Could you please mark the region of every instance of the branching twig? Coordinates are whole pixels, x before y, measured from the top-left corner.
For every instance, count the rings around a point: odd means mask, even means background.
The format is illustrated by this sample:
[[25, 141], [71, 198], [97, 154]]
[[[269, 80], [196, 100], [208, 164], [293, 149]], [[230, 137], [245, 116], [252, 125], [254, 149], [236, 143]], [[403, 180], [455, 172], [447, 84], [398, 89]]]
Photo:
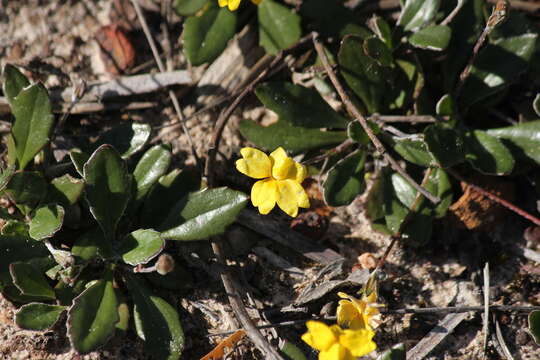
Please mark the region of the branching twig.
[[325, 70], [350, 114], [359, 122], [378, 152], [388, 161], [393, 169], [401, 175], [419, 192], [433, 203], [437, 203], [441, 200], [430, 193], [415, 182], [405, 171], [392, 156], [387, 153], [383, 144], [374, 134], [368, 124], [365, 118], [354, 105], [342, 86], [329, 63], [327, 56], [318, 38], [318, 34], [313, 32], [313, 42], [320, 59], [324, 66]]
[[450, 169], [445, 169], [446, 171], [458, 180], [464, 183], [468, 186], [482, 195], [497, 203], [534, 223], [536, 225], [540, 226], [540, 219], [520, 208], [508, 201], [480, 187], [465, 180], [464, 178], [454, 171]]
[[[156, 45], [146, 21], [145, 17], [137, 0], [130, 0], [133, 5], [136, 12], [137, 16], [151, 49], [154, 58], [158, 66], [160, 72], [165, 73], [166, 69], [160, 56], [157, 49]], [[169, 89], [168, 93], [176, 113], [179, 119], [183, 131], [186, 135], [188, 139], [190, 146], [192, 154], [194, 157], [198, 167], [202, 169], [199, 157], [198, 157], [194, 143], [185, 123], [178, 99], [173, 91]]]

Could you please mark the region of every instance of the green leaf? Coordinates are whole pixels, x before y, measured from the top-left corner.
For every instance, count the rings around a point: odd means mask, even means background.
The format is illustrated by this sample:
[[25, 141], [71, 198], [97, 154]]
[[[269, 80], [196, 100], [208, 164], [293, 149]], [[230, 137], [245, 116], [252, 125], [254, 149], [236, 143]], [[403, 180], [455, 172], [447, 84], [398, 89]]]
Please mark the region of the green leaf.
[[213, 61], [226, 47], [229, 40], [234, 36], [235, 32], [237, 18], [235, 12], [231, 12], [226, 8], [219, 8], [213, 2], [204, 11], [202, 15], [189, 17], [184, 24], [184, 48], [186, 56], [192, 65], [197, 66], [207, 62]]
[[292, 360], [307, 360], [305, 354], [301, 351], [299, 347], [288, 341], [285, 341], [280, 347], [280, 351]]
[[14, 174], [5, 189], [5, 193], [8, 195], [24, 214], [28, 214], [41, 200], [46, 195], [47, 189], [47, 183], [41, 174], [37, 172], [19, 172]]
[[86, 261], [89, 261], [99, 255], [105, 258], [109, 258], [113, 256], [113, 252], [111, 243], [105, 239], [103, 232], [99, 227], [94, 227], [75, 240], [71, 250], [72, 255], [79, 257]]
[[22, 262], [14, 262], [9, 265], [9, 269], [14, 285], [20, 290], [23, 295], [31, 296], [45, 300], [51, 300], [55, 299], [55, 294], [53, 290], [42, 273], [37, 268], [30, 264]]
[[28, 225], [24, 222], [13, 219], [9, 219], [11, 220], [6, 221], [4, 225], [2, 226], [1, 233], [3, 235], [16, 235], [28, 237]]
[[129, 234], [123, 239], [118, 253], [121, 255], [124, 262], [131, 265], [146, 264], [163, 250], [165, 243], [161, 237], [159, 232], [149, 229], [139, 229]]
[[448, 94], [444, 94], [439, 100], [436, 105], [436, 111], [437, 115], [442, 116], [450, 116], [454, 114], [455, 110], [455, 104], [454, 100], [452, 96]]
[[189, 16], [193, 15], [199, 11], [209, 0], [175, 0], [174, 7], [178, 15], [185, 16]]
[[123, 123], [107, 131], [100, 136], [89, 152], [91, 152], [102, 145], [107, 144], [111, 145], [120, 153], [122, 158], [126, 159], [143, 149], [150, 137], [151, 131], [151, 126], [148, 124], [131, 122], [133, 123]]
[[21, 73], [16, 67], [10, 64], [5, 64], [3, 71], [4, 82], [3, 83], [3, 92], [6, 96], [9, 103], [13, 106], [14, 99], [24, 88], [29, 86], [30, 84], [26, 76]]
[[15, 172], [15, 166], [13, 165], [8, 165], [0, 174], [0, 192], [3, 191], [11, 180]]
[[533, 101], [533, 108], [535, 112], [539, 117], [540, 115], [540, 93], [537, 93], [534, 100]]
[[70, 205], [74, 205], [79, 199], [84, 189], [84, 181], [80, 179], [77, 179], [68, 174], [63, 175], [63, 176], [55, 178], [51, 182], [51, 189], [48, 194], [50, 199], [54, 202], [58, 202], [62, 205], [66, 207]]
[[133, 173], [133, 175], [137, 189], [135, 200], [140, 202], [150, 189], [158, 180], [161, 176], [165, 174], [171, 162], [172, 155], [167, 146], [163, 145], [156, 145], [145, 152], [145, 153], [139, 161]]
[[373, 113], [382, 111], [388, 89], [387, 82], [389, 78], [387, 69], [379, 65], [377, 61], [365, 54], [363, 43], [363, 39], [355, 36], [347, 36], [342, 42], [338, 57], [341, 72], [347, 83], [366, 106], [369, 113]]
[[[469, 106], [483, 99], [500, 91], [517, 80], [522, 72], [526, 71], [536, 48], [536, 43], [538, 38], [538, 34], [523, 34], [523, 35], [499, 39], [494, 41], [486, 46], [478, 55], [471, 70], [470, 75], [463, 86], [462, 92], [460, 98], [463, 106]], [[504, 58], [504, 62], [499, 60]]]
[[302, 19], [290, 9], [272, 0], [264, 0], [258, 7], [259, 33], [260, 45], [265, 49], [267, 53], [274, 55], [283, 50], [295, 44], [300, 38], [302, 33], [300, 23]]
[[406, 356], [405, 347], [403, 344], [397, 344], [390, 349], [381, 354], [377, 359], [378, 360], [406, 360]]
[[424, 26], [434, 20], [435, 17], [439, 9], [441, 1], [439, 0], [406, 0], [398, 20], [397, 25], [403, 26], [405, 31], [410, 31]]
[[529, 314], [528, 319], [528, 323], [529, 331], [537, 345], [540, 345], [540, 311], [536, 310], [538, 311], [533, 311]]
[[105, 279], [99, 280], [89, 287], [73, 300], [73, 306], [68, 310], [67, 330], [70, 341], [74, 349], [81, 353], [87, 353], [92, 351], [105, 344], [114, 332], [116, 323], [120, 320], [117, 309], [117, 300], [113, 286], [112, 277], [110, 273], [106, 275]]
[[527, 122], [507, 127], [487, 130], [487, 134], [491, 135], [504, 140], [505, 145], [509, 146], [517, 155], [534, 161], [538, 164], [540, 164], [540, 120]]
[[376, 37], [370, 37], [365, 39], [363, 45], [364, 53], [371, 58], [376, 61], [379, 65], [387, 67], [392, 66], [394, 62], [393, 56], [391, 51], [385, 43], [380, 39]]
[[300, 11], [303, 19], [309, 19], [311, 24], [316, 30], [322, 34], [337, 38], [341, 38], [347, 35], [353, 34], [365, 37], [372, 35], [368, 30], [358, 24], [358, 15], [354, 12], [343, 5], [343, 1], [339, 0], [310, 0], [308, 1], [302, 1]]
[[343, 206], [349, 204], [365, 190], [364, 167], [366, 157], [366, 153], [360, 150], [357, 150], [341, 160], [332, 168], [329, 170], [328, 175], [323, 185], [325, 202], [331, 206]]
[[83, 152], [78, 149], [74, 149], [69, 151], [69, 155], [72, 162], [76, 170], [82, 177], [84, 176], [83, 171], [84, 164], [87, 162], [90, 157], [88, 154]]
[[393, 149], [406, 160], [414, 164], [427, 167], [431, 165], [435, 161], [429, 152], [428, 152], [426, 143], [420, 140], [402, 139], [395, 139], [394, 142]]
[[243, 193], [224, 188], [206, 189], [197, 192], [191, 193], [179, 201], [172, 210], [167, 218], [159, 228], [163, 230], [161, 235], [163, 239], [172, 240], [199, 240], [206, 239], [211, 236], [223, 233], [228, 225], [235, 221], [237, 215], [245, 206], [249, 197]]
[[[399, 199], [392, 183], [393, 178], [388, 170], [384, 170], [382, 176], [382, 182], [380, 190], [383, 194], [379, 195], [382, 197], [382, 208], [387, 229], [393, 234], [397, 234], [401, 229], [401, 226], [406, 217], [409, 212], [409, 210]], [[400, 195], [405, 198], [403, 191]], [[406, 195], [410, 198], [410, 194]]]
[[427, 127], [424, 131], [425, 141], [429, 151], [442, 167], [450, 167], [464, 161], [464, 148], [463, 141], [457, 132], [450, 128], [439, 124], [435, 124]]
[[115, 237], [116, 227], [127, 206], [130, 195], [130, 189], [131, 177], [127, 171], [125, 163], [115, 149], [109, 145], [101, 145], [92, 155], [88, 161], [84, 166], [84, 178], [86, 182], [86, 198], [92, 214], [102, 229], [107, 240], [112, 241]]
[[48, 143], [54, 120], [51, 109], [51, 106], [47, 91], [41, 84], [34, 84], [23, 89], [14, 99], [12, 105], [12, 112], [15, 118], [11, 133], [15, 143], [17, 158], [20, 169], [24, 169], [26, 166], [43, 147]]
[[52, 237], [62, 226], [65, 212], [62, 206], [55, 204], [51, 204], [47, 205], [42, 205], [35, 210], [29, 225], [29, 236], [36, 240], [41, 240]]
[[397, 197], [403, 205], [404, 204], [407, 208], [411, 209], [412, 206], [415, 200], [417, 191], [404, 177], [397, 173], [393, 173], [391, 177], [392, 186]]
[[16, 262], [24, 262], [35, 266], [40, 272], [44, 272], [55, 264], [48, 250], [42, 242], [38, 242], [28, 237], [13, 235], [0, 235], [0, 288], [12, 283], [12, 279], [9, 270], [9, 264]]
[[427, 204], [432, 208], [433, 212], [433, 216], [437, 218], [443, 218], [453, 201], [453, 197], [452, 186], [450, 180], [448, 176], [444, 170], [440, 168], [433, 168], [427, 183], [426, 182], [425, 189], [436, 196], [440, 198], [440, 202], [434, 206], [431, 202]]
[[248, 120], [242, 120], [239, 127], [241, 134], [251, 142], [264, 149], [272, 151], [280, 146], [291, 152], [296, 153], [318, 148], [339, 143], [346, 139], [346, 133], [341, 131], [322, 131], [318, 129], [309, 129], [305, 127], [294, 126], [289, 124], [285, 121], [280, 121], [267, 127], [259, 125], [252, 121]]
[[387, 47], [391, 50], [394, 48], [393, 39], [392, 29], [391, 29], [389, 24], [380, 16], [374, 15], [370, 20], [369, 24], [372, 31], [376, 34], [378, 38], [384, 42]]
[[476, 169], [485, 174], [498, 175], [503, 175], [508, 174], [513, 170], [514, 164], [514, 159], [510, 151], [504, 146], [500, 140], [481, 130], [474, 130], [465, 134], [464, 140], [466, 152], [465, 157]]
[[134, 309], [134, 315], [135, 325], [138, 336], [144, 340], [145, 349], [154, 358], [158, 360], [164, 359], [169, 360], [175, 360], [179, 358], [184, 348], [184, 333], [179, 318], [178, 314], [174, 307], [161, 298], [151, 294], [145, 285], [133, 276], [129, 276], [127, 282], [128, 288], [135, 304]]
[[451, 28], [447, 26], [441, 25], [434, 25], [425, 28], [417, 32], [410, 36], [408, 40], [410, 44], [418, 48], [439, 51], [445, 50], [449, 44], [452, 32]]
[[22, 306], [15, 314], [15, 323], [20, 327], [27, 330], [42, 331], [51, 328], [58, 320], [66, 308], [65, 306], [52, 305], [39, 303], [30, 303]]
[[156, 185], [152, 187], [146, 198], [143, 206], [141, 210], [141, 220], [145, 227], [154, 228], [161, 224], [171, 209], [177, 201], [185, 196], [190, 192], [195, 191], [200, 189], [200, 176], [194, 171], [175, 169], [168, 174], [161, 177]]
[[279, 117], [280, 121], [285, 121], [290, 125], [308, 128], [346, 128], [348, 120], [343, 117], [330, 107], [330, 106], [315, 89], [301, 86], [286, 82], [268, 82], [258, 86], [255, 93], [259, 100], [269, 109], [275, 112]]

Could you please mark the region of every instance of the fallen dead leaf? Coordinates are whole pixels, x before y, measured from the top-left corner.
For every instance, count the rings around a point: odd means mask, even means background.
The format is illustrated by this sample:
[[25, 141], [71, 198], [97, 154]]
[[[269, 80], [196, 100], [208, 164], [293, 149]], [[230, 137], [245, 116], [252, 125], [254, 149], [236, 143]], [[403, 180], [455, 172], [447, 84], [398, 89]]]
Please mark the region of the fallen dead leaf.
[[225, 351], [228, 349], [233, 349], [236, 344], [245, 336], [245, 332], [242, 328], [220, 342], [214, 349], [202, 358], [199, 360], [215, 360], [222, 359], [225, 355]]
[[95, 37], [100, 49], [100, 57], [103, 62], [107, 72], [117, 75], [123, 73], [135, 64], [135, 50], [125, 31], [119, 25], [108, 25], [100, 28]]

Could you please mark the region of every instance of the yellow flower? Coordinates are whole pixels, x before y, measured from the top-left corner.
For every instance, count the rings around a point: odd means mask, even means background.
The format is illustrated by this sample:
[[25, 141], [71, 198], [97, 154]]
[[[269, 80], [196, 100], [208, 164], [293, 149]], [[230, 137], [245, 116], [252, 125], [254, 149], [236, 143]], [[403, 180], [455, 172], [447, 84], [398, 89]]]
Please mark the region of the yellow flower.
[[307, 321], [306, 325], [309, 331], [302, 336], [302, 340], [315, 349], [319, 351], [319, 360], [354, 360], [358, 357], [366, 355], [376, 349], [376, 345], [372, 340], [374, 333], [371, 329], [360, 329], [352, 330], [350, 329], [344, 330], [337, 325], [329, 326], [322, 322], [316, 321]]
[[267, 214], [275, 207], [276, 203], [284, 212], [293, 217], [297, 216], [299, 207], [306, 208], [310, 206], [309, 199], [301, 184], [307, 175], [307, 171], [306, 167], [294, 161], [292, 158], [288, 157], [284, 149], [280, 147], [273, 152], [268, 156], [261, 151], [254, 148], [246, 147], [240, 151], [243, 158], [236, 161], [236, 167], [238, 171], [250, 177], [257, 179], [261, 179], [254, 184], [251, 191], [251, 200], [253, 205], [256, 206], [261, 214]]
[[[238, 8], [241, 1], [242, 0], [218, 0], [219, 6], [221, 7], [228, 6], [229, 8], [229, 10], [234, 11]], [[250, 0], [254, 3], [258, 5], [262, 0]]]
[[380, 305], [376, 303], [377, 299], [377, 293], [373, 292], [368, 296], [364, 296], [360, 299], [359, 299], [339, 291], [338, 296], [345, 300], [340, 300], [337, 310], [337, 321], [339, 325], [352, 329], [375, 329], [380, 323], [380, 313], [378, 309]]

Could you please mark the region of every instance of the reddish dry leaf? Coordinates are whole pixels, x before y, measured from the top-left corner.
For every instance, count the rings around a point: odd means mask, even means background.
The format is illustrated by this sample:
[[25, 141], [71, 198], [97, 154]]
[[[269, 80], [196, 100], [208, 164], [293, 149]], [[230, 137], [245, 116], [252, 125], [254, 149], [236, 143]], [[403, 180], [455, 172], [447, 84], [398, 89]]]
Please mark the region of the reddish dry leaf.
[[105, 65], [107, 72], [117, 75], [124, 72], [135, 64], [135, 51], [131, 42], [122, 28], [116, 25], [108, 25], [100, 28], [96, 35], [96, 39], [99, 45], [101, 58]]
[[222, 359], [225, 355], [225, 351], [228, 349], [233, 349], [236, 344], [245, 336], [245, 330], [240, 329], [225, 339], [220, 342], [214, 349], [202, 358], [199, 360], [215, 360]]

